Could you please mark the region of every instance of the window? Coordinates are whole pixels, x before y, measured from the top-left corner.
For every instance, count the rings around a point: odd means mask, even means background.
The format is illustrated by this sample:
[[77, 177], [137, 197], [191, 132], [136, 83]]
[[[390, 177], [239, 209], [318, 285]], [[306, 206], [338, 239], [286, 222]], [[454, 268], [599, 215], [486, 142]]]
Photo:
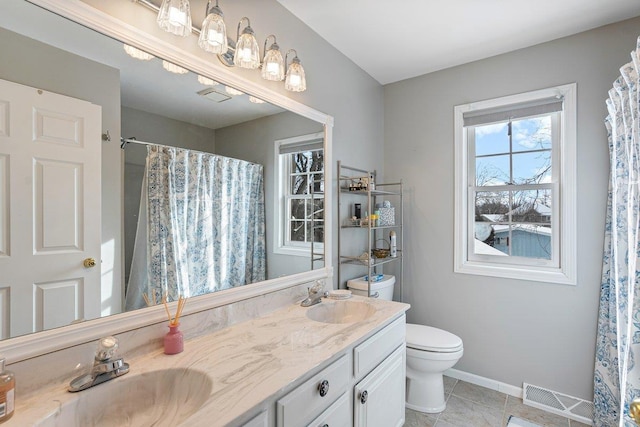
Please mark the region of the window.
[[575, 284], [576, 260], [575, 230], [576, 110], [576, 85], [571, 84], [558, 87], [459, 106], [455, 107], [455, 135], [456, 183], [455, 272], [568, 284]]
[[324, 239], [324, 153], [323, 149], [324, 133], [318, 133], [276, 141], [276, 157], [278, 188], [277, 200], [279, 225], [274, 249], [276, 253], [309, 256], [312, 242], [315, 250], [322, 251]]

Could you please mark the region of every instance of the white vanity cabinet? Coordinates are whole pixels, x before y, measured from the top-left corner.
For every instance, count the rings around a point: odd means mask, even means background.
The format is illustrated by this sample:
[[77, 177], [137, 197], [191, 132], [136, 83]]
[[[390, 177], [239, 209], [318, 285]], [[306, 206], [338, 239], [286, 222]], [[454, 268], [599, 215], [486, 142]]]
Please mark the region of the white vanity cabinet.
[[388, 427], [401, 426], [404, 422], [405, 388], [405, 345], [406, 325], [405, 316], [403, 315], [357, 345], [351, 347], [337, 360], [324, 367], [316, 374], [276, 401], [276, 427], [326, 427], [373, 426]]

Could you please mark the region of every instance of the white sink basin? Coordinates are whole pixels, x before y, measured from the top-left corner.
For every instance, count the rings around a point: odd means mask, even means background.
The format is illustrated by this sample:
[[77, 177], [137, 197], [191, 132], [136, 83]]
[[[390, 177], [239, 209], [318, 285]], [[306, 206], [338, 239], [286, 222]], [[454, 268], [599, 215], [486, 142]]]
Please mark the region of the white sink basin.
[[309, 319], [324, 323], [332, 323], [337, 324], [358, 322], [367, 319], [375, 313], [376, 309], [369, 303], [361, 301], [337, 301], [333, 302], [323, 302], [308, 309], [306, 314]]
[[168, 369], [135, 375], [131, 373], [77, 393], [77, 398], [60, 406], [56, 412], [51, 414], [35, 425], [39, 427], [54, 426], [98, 426], [102, 427], [119, 426], [174, 426], [185, 420], [199, 409], [212, 393], [212, 382], [204, 372], [187, 369]]

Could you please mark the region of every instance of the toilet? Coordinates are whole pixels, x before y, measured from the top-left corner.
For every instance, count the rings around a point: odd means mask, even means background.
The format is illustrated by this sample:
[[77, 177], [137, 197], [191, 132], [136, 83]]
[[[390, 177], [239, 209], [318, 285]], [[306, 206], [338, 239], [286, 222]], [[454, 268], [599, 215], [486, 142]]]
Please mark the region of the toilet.
[[[446, 405], [443, 382], [443, 375], [444, 371], [454, 366], [463, 355], [463, 342], [459, 337], [449, 332], [429, 326], [414, 324], [406, 324], [406, 354], [407, 358], [406, 375], [406, 407], [416, 411], [428, 413], [438, 413], [443, 411]], [[371, 283], [371, 296], [387, 300], [392, 300], [395, 277], [391, 275], [384, 275], [381, 280]], [[364, 277], [347, 281], [348, 288], [356, 295], [367, 296], [367, 282]]]

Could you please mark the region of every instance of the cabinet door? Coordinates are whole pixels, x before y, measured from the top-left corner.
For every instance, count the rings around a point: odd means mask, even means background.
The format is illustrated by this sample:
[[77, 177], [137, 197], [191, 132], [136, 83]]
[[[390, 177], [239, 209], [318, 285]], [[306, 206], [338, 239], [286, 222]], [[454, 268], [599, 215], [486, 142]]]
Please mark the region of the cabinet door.
[[361, 381], [354, 388], [354, 425], [364, 427], [399, 427], [403, 425], [405, 420], [405, 347], [403, 344]]

